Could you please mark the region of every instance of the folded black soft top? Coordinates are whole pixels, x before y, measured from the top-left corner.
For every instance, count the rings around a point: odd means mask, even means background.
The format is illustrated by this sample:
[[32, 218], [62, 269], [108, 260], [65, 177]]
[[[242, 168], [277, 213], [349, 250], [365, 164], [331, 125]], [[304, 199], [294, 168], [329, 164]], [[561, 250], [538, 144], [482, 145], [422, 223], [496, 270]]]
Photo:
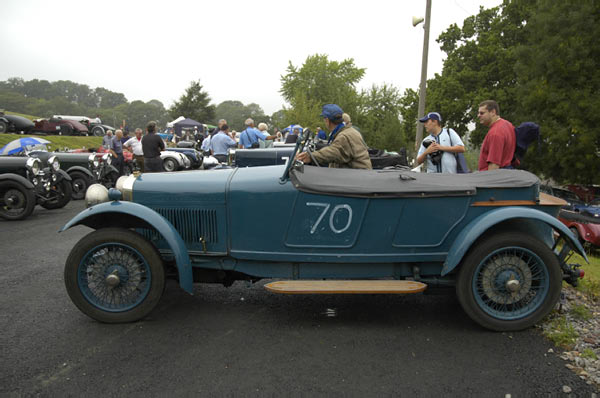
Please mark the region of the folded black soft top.
[[437, 174], [419, 173], [406, 170], [381, 170], [341, 169], [311, 166], [305, 165], [302, 171], [296, 169], [290, 170], [290, 177], [295, 187], [301, 191], [313, 193], [347, 196], [374, 197], [420, 197], [443, 196], [466, 196], [475, 195], [477, 188], [512, 188], [529, 187], [539, 183], [539, 179], [535, 175], [523, 170], [499, 170], [461, 174]]

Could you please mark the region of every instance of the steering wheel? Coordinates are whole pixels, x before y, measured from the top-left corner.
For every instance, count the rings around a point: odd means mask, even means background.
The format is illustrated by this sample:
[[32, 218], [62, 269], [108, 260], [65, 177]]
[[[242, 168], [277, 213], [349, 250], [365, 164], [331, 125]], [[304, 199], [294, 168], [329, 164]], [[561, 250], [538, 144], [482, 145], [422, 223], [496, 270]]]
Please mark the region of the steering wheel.
[[305, 139], [303, 145], [303, 147], [308, 154], [310, 158], [312, 163], [318, 167], [322, 167], [320, 165], [313, 155], [313, 151], [312, 151], [310, 146], [313, 142], [314, 134], [312, 131], [307, 128], [305, 129], [304, 130], [303, 135], [305, 135]]

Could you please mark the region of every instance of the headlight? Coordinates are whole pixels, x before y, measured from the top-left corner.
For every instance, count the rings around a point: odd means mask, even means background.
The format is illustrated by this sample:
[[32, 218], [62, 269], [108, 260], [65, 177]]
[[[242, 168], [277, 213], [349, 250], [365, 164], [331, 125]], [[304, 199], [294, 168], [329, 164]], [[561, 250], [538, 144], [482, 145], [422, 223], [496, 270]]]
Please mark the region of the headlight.
[[105, 164], [111, 165], [112, 161], [112, 157], [110, 153], [107, 153], [102, 156], [103, 161], [107, 163]]
[[60, 164], [59, 160], [56, 156], [52, 156], [48, 159], [48, 163], [49, 165], [55, 172], [59, 170], [60, 168]]
[[92, 206], [96, 204], [107, 202], [109, 201], [108, 193], [108, 189], [104, 186], [100, 184], [91, 184], [86, 191], [85, 198], [86, 206], [88, 207]]
[[88, 161], [93, 168], [97, 168], [99, 165], [99, 158], [94, 154], [90, 154], [88, 158]]
[[37, 158], [29, 158], [26, 163], [26, 166], [31, 173], [35, 176], [39, 174], [41, 167], [41, 161]]

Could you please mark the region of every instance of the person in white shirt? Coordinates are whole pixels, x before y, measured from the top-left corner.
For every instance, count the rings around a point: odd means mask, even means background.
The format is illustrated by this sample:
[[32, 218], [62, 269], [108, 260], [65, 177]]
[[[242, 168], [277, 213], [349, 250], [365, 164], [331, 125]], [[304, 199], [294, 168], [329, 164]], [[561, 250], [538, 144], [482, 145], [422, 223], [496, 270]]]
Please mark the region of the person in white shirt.
[[133, 156], [137, 163], [142, 173], [144, 172], [144, 159], [142, 145], [141, 140], [142, 142], [142, 129], [136, 128], [135, 132], [135, 136], [126, 141], [124, 145], [124, 149], [128, 150], [128, 151], [133, 153]]

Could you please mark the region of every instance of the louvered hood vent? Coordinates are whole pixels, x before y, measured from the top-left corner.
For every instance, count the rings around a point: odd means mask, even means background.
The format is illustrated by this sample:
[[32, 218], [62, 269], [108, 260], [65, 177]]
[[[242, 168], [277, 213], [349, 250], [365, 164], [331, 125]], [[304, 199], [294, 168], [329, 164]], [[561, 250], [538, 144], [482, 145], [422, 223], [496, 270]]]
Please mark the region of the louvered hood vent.
[[[172, 223], [181, 236], [183, 240], [192, 244], [199, 242], [202, 236], [207, 243], [217, 243], [218, 239], [217, 228], [217, 212], [213, 209], [158, 208], [152, 208], [158, 213], [164, 217]], [[152, 239], [159, 239], [158, 232], [148, 230], [143, 233]]]

